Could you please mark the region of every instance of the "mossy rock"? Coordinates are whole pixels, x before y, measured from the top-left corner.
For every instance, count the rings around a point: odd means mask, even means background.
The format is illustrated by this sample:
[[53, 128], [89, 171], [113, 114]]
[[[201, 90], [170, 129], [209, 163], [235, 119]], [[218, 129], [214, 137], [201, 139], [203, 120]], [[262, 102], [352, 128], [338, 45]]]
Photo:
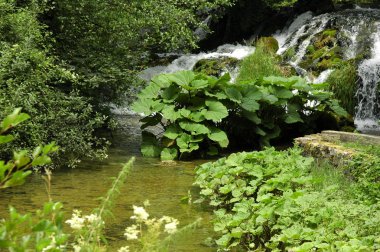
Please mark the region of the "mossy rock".
[[276, 53], [279, 49], [279, 44], [277, 40], [273, 37], [260, 37], [256, 42], [256, 46], [261, 45], [269, 52]]
[[235, 58], [227, 57], [223, 57], [221, 58], [216, 58], [202, 59], [197, 62], [193, 68], [193, 71], [202, 73], [213, 76], [220, 77], [223, 72], [229, 71], [237, 67], [239, 60]]
[[306, 49], [306, 53], [303, 59], [299, 65], [303, 68], [313, 73], [313, 75], [317, 76], [323, 71], [329, 69], [338, 67], [343, 61], [343, 54], [342, 49], [339, 45], [337, 38], [338, 34], [337, 30], [333, 29], [327, 29], [315, 35], [310, 44]]
[[296, 54], [296, 52], [295, 47], [289, 47], [282, 55], [282, 60], [285, 61], [291, 61]]
[[287, 77], [296, 76], [297, 74], [297, 72], [295, 68], [289, 64], [283, 64], [281, 65], [280, 66], [280, 70], [282, 74], [282, 76]]

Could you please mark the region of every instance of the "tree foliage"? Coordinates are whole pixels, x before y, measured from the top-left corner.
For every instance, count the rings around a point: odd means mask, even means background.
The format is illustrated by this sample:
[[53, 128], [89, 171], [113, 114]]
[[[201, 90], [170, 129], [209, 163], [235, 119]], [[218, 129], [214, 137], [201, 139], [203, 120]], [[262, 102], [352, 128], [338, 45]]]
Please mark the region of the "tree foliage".
[[36, 145], [42, 145], [54, 141], [62, 147], [55, 157], [56, 159], [65, 156], [65, 160], [72, 162], [80, 157], [89, 156], [94, 157], [98, 151], [93, 148], [97, 145], [103, 145], [104, 141], [94, 136], [94, 130], [103, 124], [104, 118], [96, 113], [88, 99], [80, 95], [78, 90], [74, 88], [74, 83], [78, 82], [76, 74], [64, 67], [57, 58], [52, 55], [51, 40], [46, 28], [37, 20], [41, 11], [40, 6], [33, 2], [27, 7], [17, 7], [16, 2], [1, 0], [0, 5], [0, 89], [0, 117], [4, 117], [18, 107], [23, 107], [25, 112], [30, 115], [32, 119], [16, 129], [13, 133], [18, 136], [12, 144], [3, 146], [0, 151], [0, 157], [7, 156], [14, 149], [31, 149]]

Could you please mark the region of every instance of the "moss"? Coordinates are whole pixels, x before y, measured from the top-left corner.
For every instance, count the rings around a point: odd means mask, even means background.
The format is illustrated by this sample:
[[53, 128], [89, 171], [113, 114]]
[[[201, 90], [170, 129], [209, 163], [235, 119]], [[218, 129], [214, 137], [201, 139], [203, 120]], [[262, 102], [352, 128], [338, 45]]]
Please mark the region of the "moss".
[[203, 73], [205, 74], [214, 76], [219, 77], [223, 72], [227, 71], [236, 67], [239, 61], [235, 58], [225, 57], [221, 58], [219, 58], [203, 59], [199, 60], [193, 68], [194, 71]]
[[277, 40], [273, 37], [262, 37], [258, 39], [256, 43], [256, 46], [261, 46], [266, 50], [269, 52], [275, 53], [277, 52], [279, 48], [279, 44]]
[[324, 33], [321, 33], [325, 36], [334, 37], [336, 37], [337, 33], [337, 30], [333, 29], [328, 29], [322, 32]]
[[306, 54], [302, 60], [299, 65], [306, 70], [311, 71], [314, 75], [318, 76], [322, 71], [332, 68], [336, 67], [342, 63], [343, 54], [340, 45], [338, 47], [337, 30], [333, 29], [328, 29], [319, 33], [312, 39], [311, 44], [307, 47]]
[[289, 61], [296, 55], [296, 51], [294, 47], [291, 47], [287, 49], [282, 55], [283, 61]]

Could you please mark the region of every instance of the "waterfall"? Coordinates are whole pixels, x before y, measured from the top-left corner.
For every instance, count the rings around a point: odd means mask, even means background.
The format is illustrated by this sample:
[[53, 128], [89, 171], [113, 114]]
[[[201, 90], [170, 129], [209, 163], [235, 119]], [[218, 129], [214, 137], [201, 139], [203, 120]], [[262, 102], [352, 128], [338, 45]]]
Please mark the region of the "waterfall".
[[358, 73], [362, 80], [362, 82], [358, 89], [357, 94], [358, 99], [359, 99], [357, 111], [355, 119], [355, 123], [358, 129], [364, 131], [369, 130], [380, 129], [379, 124], [380, 117], [379, 112], [378, 84], [380, 80], [380, 23], [378, 22], [374, 25], [376, 25], [376, 32], [372, 34], [373, 44], [371, 52], [371, 58], [363, 61], [358, 68]]
[[307, 49], [315, 35], [327, 29], [335, 29], [337, 32], [337, 36], [343, 59], [346, 60], [354, 59], [359, 56], [365, 59], [358, 64], [357, 72], [360, 79], [356, 95], [357, 100], [357, 104], [355, 116], [355, 124], [360, 131], [376, 130], [379, 131], [380, 110], [378, 84], [380, 81], [380, 10], [374, 9], [356, 8], [356, 9], [324, 14], [313, 17], [311, 12], [305, 13], [296, 18], [291, 25], [274, 35], [278, 40], [280, 45], [279, 54], [283, 54], [289, 49], [293, 48], [295, 55], [291, 58], [289, 63], [296, 69], [297, 73], [307, 78], [310, 82], [317, 83], [324, 82], [333, 70], [329, 69], [324, 71], [316, 78], [310, 78], [309, 73], [298, 64], [304, 59]]
[[[211, 59], [227, 57], [231, 58], [235, 58], [240, 60], [254, 52], [255, 48], [250, 46], [226, 44], [220, 46], [214, 51], [208, 52], [204, 52], [197, 54], [189, 54], [181, 55], [171, 63], [166, 66], [158, 66], [146, 69], [140, 75], [140, 77], [146, 80], [150, 80], [152, 76], [161, 73], [170, 73], [182, 70], [192, 70], [195, 65], [199, 60], [206, 59]], [[231, 71], [232, 78], [235, 78], [234, 74], [237, 74], [237, 71]], [[161, 57], [167, 56], [166, 54], [162, 54]]]

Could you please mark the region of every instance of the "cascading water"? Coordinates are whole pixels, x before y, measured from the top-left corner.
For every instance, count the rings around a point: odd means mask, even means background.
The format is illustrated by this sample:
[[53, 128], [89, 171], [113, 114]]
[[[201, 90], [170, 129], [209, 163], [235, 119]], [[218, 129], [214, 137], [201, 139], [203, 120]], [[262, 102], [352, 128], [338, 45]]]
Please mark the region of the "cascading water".
[[372, 36], [373, 41], [373, 45], [370, 59], [365, 60], [359, 65], [358, 69], [358, 73], [362, 80], [362, 83], [359, 87], [357, 94], [358, 99], [359, 99], [357, 111], [355, 119], [355, 123], [360, 130], [364, 131], [368, 131], [379, 129], [379, 105], [378, 88], [378, 84], [380, 80], [380, 21], [374, 24], [376, 27], [376, 32]]
[[[146, 80], [150, 80], [152, 76], [161, 73], [170, 73], [182, 70], [192, 70], [198, 61], [205, 59], [229, 58], [234, 58], [240, 60], [254, 52], [255, 48], [250, 46], [239, 45], [225, 44], [226, 45], [219, 46], [216, 51], [207, 53], [203, 52], [198, 54], [192, 54], [182, 55], [176, 59], [170, 64], [167, 66], [158, 66], [146, 69], [140, 75], [140, 77]], [[231, 74], [233, 79], [235, 76], [233, 75], [234, 71], [232, 69]], [[164, 57], [167, 55], [162, 55], [160, 56]]]
[[356, 9], [324, 14], [318, 16], [312, 17], [310, 12], [305, 13], [300, 16], [286, 29], [280, 33], [274, 34], [280, 43], [279, 55], [284, 53], [288, 50], [293, 49], [295, 54], [290, 60], [290, 64], [294, 66], [298, 73], [304, 76], [314, 83], [320, 83], [326, 80], [333, 71], [331, 68], [324, 71], [316, 78], [310, 78], [309, 73], [300, 66], [300, 62], [305, 59], [305, 55], [312, 40], [316, 35], [328, 29], [333, 29], [337, 31], [337, 40], [343, 60], [358, 59], [359, 57], [366, 58], [359, 64], [357, 73], [360, 79], [356, 96], [358, 103], [356, 110], [355, 123], [358, 129], [362, 131], [375, 130], [380, 130], [378, 122], [380, 118], [380, 114], [378, 88], [378, 84], [380, 80], [380, 10], [374, 9], [370, 9], [356, 8]]

